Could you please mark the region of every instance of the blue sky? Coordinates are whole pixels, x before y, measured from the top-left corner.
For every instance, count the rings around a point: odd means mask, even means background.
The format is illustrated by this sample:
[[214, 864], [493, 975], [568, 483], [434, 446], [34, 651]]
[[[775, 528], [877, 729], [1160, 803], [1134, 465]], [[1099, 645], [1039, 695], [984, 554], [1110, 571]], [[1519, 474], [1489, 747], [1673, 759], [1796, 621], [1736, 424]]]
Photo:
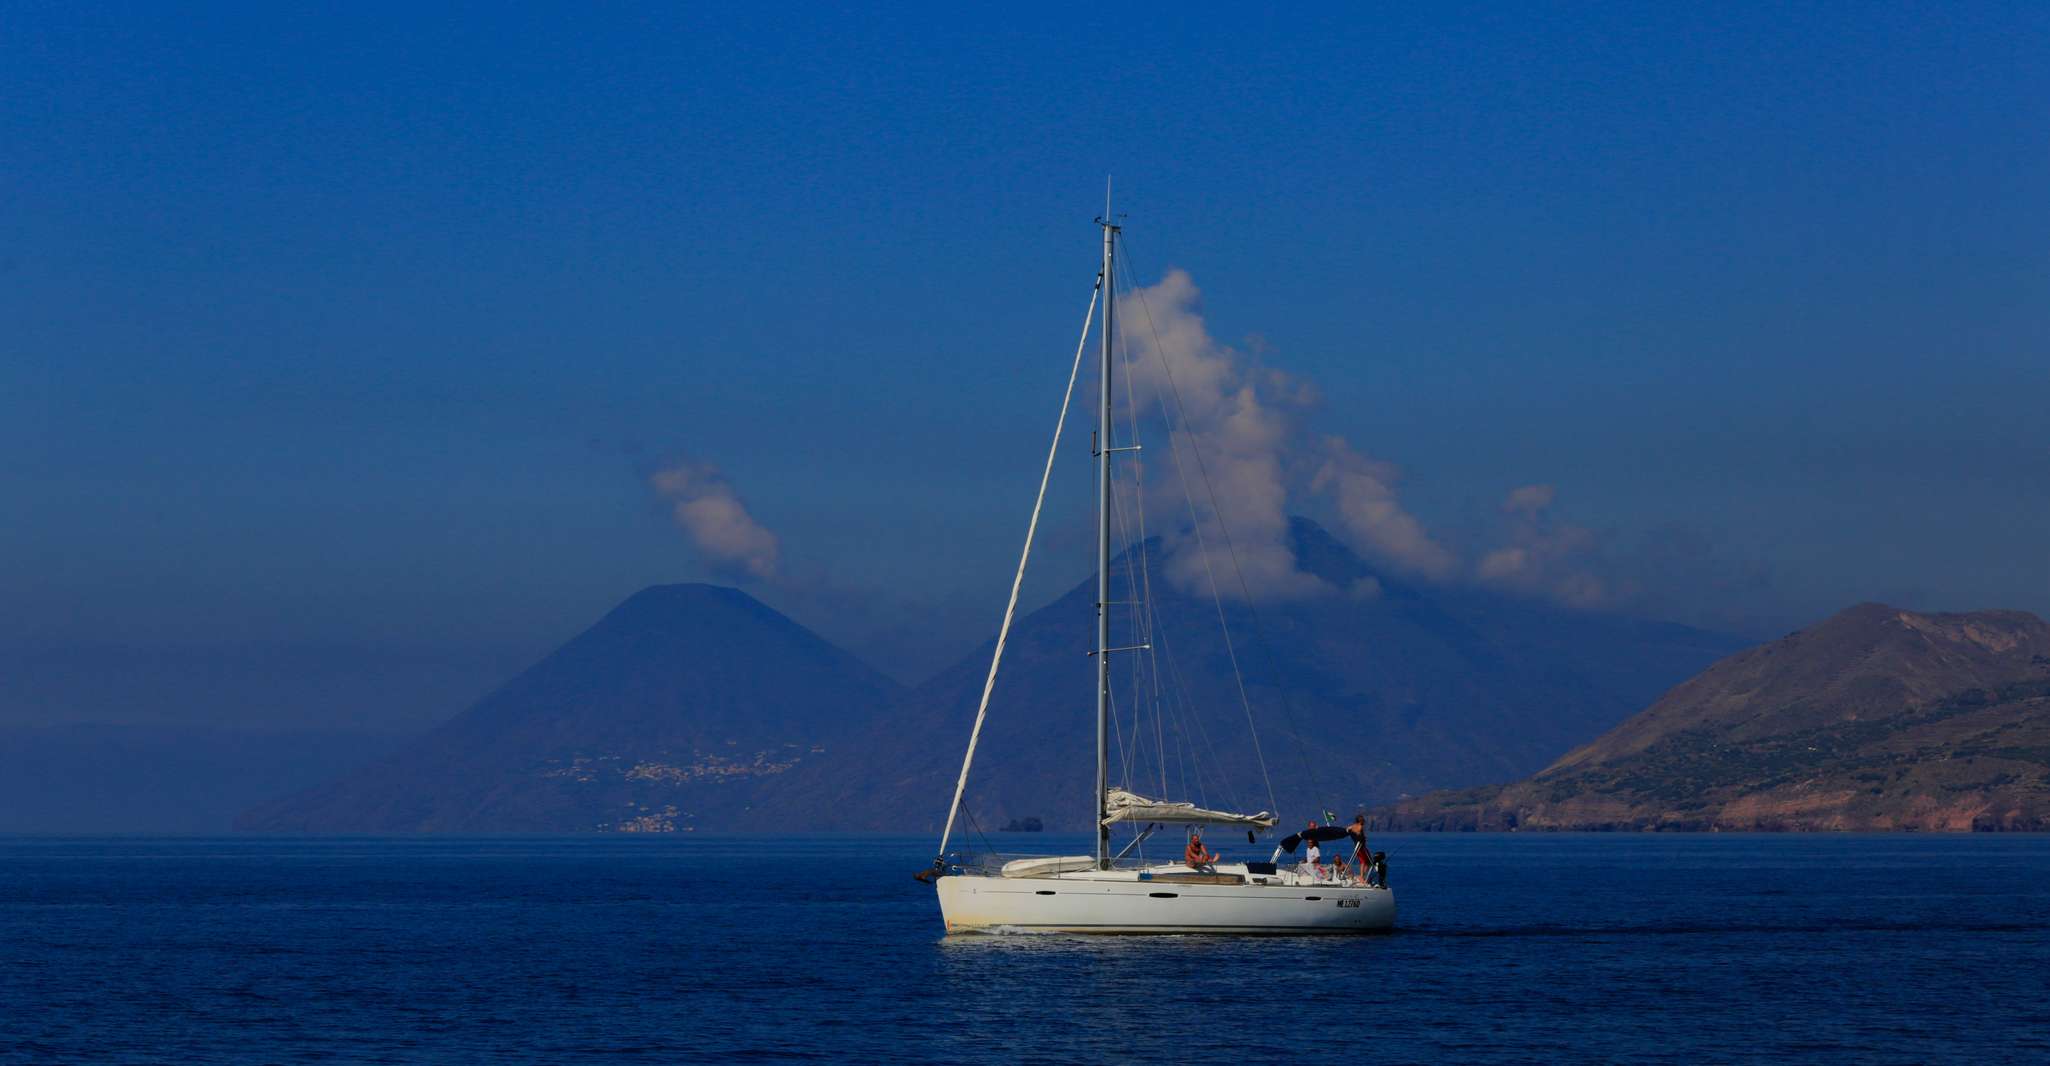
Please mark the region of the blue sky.
[[[764, 590], [807, 621], [911, 674], [960, 649], [960, 633], [919, 637], [916, 621], [980, 632], [994, 623], [1092, 270], [1103, 178], [1114, 173], [1140, 280], [1185, 268], [1218, 339], [1317, 388], [1310, 424], [1402, 469], [1402, 505], [1470, 559], [1492, 545], [1510, 489], [1554, 485], [1556, 519], [1594, 538], [1587, 562], [1637, 590], [1620, 608], [1768, 633], [1865, 598], [1930, 608], [2050, 607], [2050, 422], [2050, 11], [2036, 4], [1758, 6], [1582, 5], [1249, 15], [1229, 8], [1042, 12], [1025, 22], [960, 11], [619, 7], [98, 10], [16, 4], [0, 49], [0, 499], [1, 642], [211, 648], [266, 642], [511, 658], [542, 652], [642, 584], [722, 576], [668, 520], [646, 477], [678, 455], [714, 464], [780, 543], [786, 572], [829, 593]], [[836, 608], [865, 598], [907, 618], [902, 632]], [[1079, 521], [1082, 486], [1056, 519]]]

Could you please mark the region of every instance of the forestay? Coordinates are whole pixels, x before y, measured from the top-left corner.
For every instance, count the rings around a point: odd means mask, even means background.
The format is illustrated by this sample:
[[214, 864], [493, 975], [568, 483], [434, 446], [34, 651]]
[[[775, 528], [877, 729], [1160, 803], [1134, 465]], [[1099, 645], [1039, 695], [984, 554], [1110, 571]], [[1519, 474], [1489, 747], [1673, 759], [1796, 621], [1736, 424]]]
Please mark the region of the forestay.
[[1122, 789], [1109, 789], [1106, 794], [1104, 826], [1122, 822], [1150, 822], [1180, 824], [1238, 825], [1266, 829], [1277, 825], [1277, 817], [1265, 811], [1250, 815], [1201, 808], [1191, 803], [1150, 799]]

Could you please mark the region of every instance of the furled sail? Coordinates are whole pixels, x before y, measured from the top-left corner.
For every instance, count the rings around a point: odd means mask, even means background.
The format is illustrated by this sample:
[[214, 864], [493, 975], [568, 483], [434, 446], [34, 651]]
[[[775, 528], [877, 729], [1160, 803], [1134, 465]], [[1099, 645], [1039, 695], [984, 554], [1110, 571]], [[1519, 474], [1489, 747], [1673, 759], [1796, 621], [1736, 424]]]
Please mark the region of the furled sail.
[[1001, 870], [1001, 875], [1006, 878], [1032, 878], [1051, 877], [1061, 873], [1092, 869], [1096, 867], [1097, 861], [1094, 856], [1066, 856], [1017, 859], [1005, 863]]
[[1199, 808], [1192, 803], [1150, 799], [1122, 789], [1107, 790], [1104, 825], [1122, 822], [1152, 822], [1186, 824], [1237, 825], [1271, 829], [1277, 822], [1277, 817], [1265, 811], [1250, 815]]

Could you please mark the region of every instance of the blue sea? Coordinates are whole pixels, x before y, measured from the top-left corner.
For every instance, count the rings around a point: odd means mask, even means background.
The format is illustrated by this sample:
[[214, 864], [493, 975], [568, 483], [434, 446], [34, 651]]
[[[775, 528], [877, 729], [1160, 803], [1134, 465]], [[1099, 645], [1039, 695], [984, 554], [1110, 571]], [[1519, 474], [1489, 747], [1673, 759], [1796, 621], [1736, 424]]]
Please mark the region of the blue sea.
[[[34, 1063], [807, 1061], [1097, 1063], [1267, 1060], [1320, 1063], [1620, 1061], [2050, 1062], [2050, 838], [2034, 836], [1380, 835], [1401, 909], [1396, 933], [1347, 939], [943, 937], [931, 890], [910, 877], [931, 858], [926, 837], [224, 838], [0, 838], [0, 1059]], [[1084, 850], [1083, 841], [1023, 834], [1001, 839], [1019, 850]]]

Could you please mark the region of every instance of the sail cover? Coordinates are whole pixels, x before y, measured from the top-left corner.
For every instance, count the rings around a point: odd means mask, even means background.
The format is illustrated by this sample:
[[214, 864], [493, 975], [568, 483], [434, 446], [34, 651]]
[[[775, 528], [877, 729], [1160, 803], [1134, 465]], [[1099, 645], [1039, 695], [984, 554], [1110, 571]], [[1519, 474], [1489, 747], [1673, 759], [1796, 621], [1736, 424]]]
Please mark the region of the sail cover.
[[1000, 874], [1006, 878], [1034, 878], [1051, 877], [1060, 873], [1092, 869], [1097, 866], [1096, 856], [1066, 856], [1062, 857], [1038, 857], [1013, 860], [1004, 864]]
[[1190, 824], [1240, 825], [1271, 829], [1277, 822], [1277, 818], [1266, 811], [1250, 815], [1199, 808], [1192, 803], [1154, 800], [1120, 789], [1111, 789], [1107, 791], [1104, 825], [1128, 821]]

